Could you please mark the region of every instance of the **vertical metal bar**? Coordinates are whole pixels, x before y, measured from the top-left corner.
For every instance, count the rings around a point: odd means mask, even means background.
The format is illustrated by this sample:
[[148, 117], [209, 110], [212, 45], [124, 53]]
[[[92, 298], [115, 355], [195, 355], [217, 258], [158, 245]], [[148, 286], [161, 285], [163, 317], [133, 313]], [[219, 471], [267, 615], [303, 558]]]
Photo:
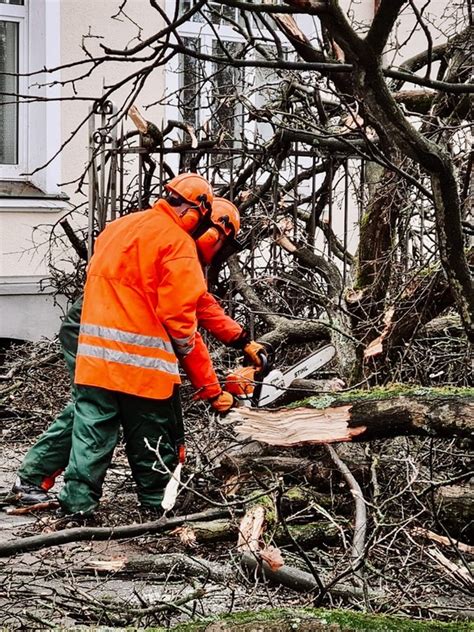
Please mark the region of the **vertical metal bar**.
[[423, 264], [425, 257], [425, 206], [422, 200], [420, 211], [420, 263]]
[[161, 128], [161, 136], [162, 142], [160, 146], [159, 153], [159, 197], [162, 197], [163, 193], [164, 168], [164, 153], [163, 148], [164, 144], [163, 131], [163, 121], [162, 119]]
[[89, 123], [88, 127], [89, 135], [89, 148], [88, 187], [88, 235], [87, 239], [88, 255], [89, 260], [93, 254], [94, 236], [95, 210], [95, 164], [94, 141], [95, 121], [94, 106], [92, 105], [89, 109]]
[[138, 209], [142, 211], [142, 192], [143, 172], [142, 174], [143, 168], [143, 160], [141, 150], [142, 146], [142, 142], [141, 135], [139, 135], [139, 144], [138, 165]]
[[294, 223], [293, 230], [293, 235], [294, 239], [298, 239], [298, 213], [297, 215], [298, 207], [298, 187], [299, 165], [298, 142], [295, 142], [294, 159], [294, 187], [293, 218]]
[[276, 246], [277, 230], [276, 226], [278, 213], [278, 187], [279, 183], [278, 172], [274, 172], [273, 191], [273, 226], [274, 224], [273, 233], [273, 239], [271, 247], [271, 255], [272, 259], [271, 263], [271, 267], [273, 275], [276, 276], [277, 274], [277, 250]]
[[343, 235], [343, 246], [344, 250], [343, 257], [343, 289], [346, 285], [347, 273], [347, 262], [346, 257], [348, 241], [348, 225], [349, 203], [349, 170], [348, 159], [346, 158], [344, 165], [344, 212]]
[[308, 242], [310, 246], [314, 247], [315, 243], [316, 223], [316, 216], [315, 218], [316, 209], [316, 157], [313, 157], [312, 169], [311, 184], [311, 203], [310, 216], [308, 224]]
[[405, 239], [406, 237], [406, 249], [407, 253], [406, 268], [406, 272], [408, 272], [415, 262], [414, 255], [416, 247], [414, 249], [414, 211], [409, 209], [408, 214], [407, 221]]
[[[255, 268], [255, 247], [256, 249], [255, 234], [252, 229], [251, 236], [250, 266], [250, 273], [251, 283], [255, 280], [256, 275]], [[256, 167], [256, 158], [257, 157], [253, 156], [253, 166], [251, 178], [251, 191], [253, 195], [255, 195], [256, 189], [256, 182], [257, 178]], [[252, 338], [255, 338], [255, 318], [253, 312], [251, 312], [249, 318], [249, 332]]]
[[123, 214], [124, 206], [124, 153], [125, 149], [124, 144], [124, 133], [123, 118], [121, 123], [120, 138], [120, 142], [119, 165], [119, 198], [120, 216], [124, 215]]
[[101, 114], [101, 131], [102, 133], [99, 147], [100, 155], [100, 165], [101, 171], [100, 178], [98, 182], [99, 191], [98, 192], [98, 227], [100, 233], [105, 226], [106, 215], [108, 204], [108, 198], [106, 188], [106, 175], [105, 171], [106, 161], [105, 147], [106, 143], [105, 133], [106, 123], [106, 115], [104, 105], [102, 105]]
[[235, 155], [231, 153], [230, 155], [230, 159], [229, 164], [230, 164], [229, 173], [229, 197], [233, 202], [234, 196], [234, 187], [233, 183], [234, 177], [234, 162], [236, 154]]
[[358, 219], [359, 225], [363, 215], [364, 206], [365, 180], [365, 160], [361, 158], [360, 168], [359, 173], [360, 171], [359, 194], [358, 215]]
[[329, 162], [329, 176], [330, 174], [329, 183], [328, 208], [328, 223], [329, 229], [327, 242], [328, 244], [328, 259], [332, 261], [332, 234], [333, 226], [332, 228], [333, 208], [333, 188], [334, 170], [333, 159], [334, 158], [330, 157]]
[[110, 152], [109, 186], [108, 186], [110, 193], [110, 220], [115, 220], [117, 215], [116, 211], [117, 203], [117, 145], [116, 140], [113, 140]]

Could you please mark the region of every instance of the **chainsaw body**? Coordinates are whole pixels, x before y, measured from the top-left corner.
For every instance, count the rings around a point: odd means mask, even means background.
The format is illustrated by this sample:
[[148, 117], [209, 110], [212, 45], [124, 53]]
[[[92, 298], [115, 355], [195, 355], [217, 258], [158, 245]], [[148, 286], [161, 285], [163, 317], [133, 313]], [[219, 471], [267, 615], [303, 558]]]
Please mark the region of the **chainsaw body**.
[[335, 356], [336, 351], [333, 345], [327, 345], [314, 352], [292, 367], [284, 371], [277, 369], [270, 370], [266, 363], [260, 370], [253, 367], [241, 367], [227, 376], [225, 384], [225, 389], [237, 398], [243, 406], [264, 407], [281, 397], [295, 379], [307, 377], [326, 364]]

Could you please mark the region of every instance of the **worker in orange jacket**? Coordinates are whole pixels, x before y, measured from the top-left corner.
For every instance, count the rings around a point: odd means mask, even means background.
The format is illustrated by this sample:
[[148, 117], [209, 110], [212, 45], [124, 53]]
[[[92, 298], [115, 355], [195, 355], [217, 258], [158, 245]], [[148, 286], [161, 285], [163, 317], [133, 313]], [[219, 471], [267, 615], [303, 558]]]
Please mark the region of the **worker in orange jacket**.
[[[149, 210], [128, 215], [109, 224], [97, 239], [94, 254], [89, 265], [84, 294], [75, 370], [75, 398], [69, 460], [65, 475], [65, 485], [59, 496], [62, 509], [69, 514], [91, 514], [98, 505], [104, 480], [122, 424], [127, 454], [141, 505], [159, 513], [163, 492], [178, 457], [178, 450], [183, 441], [181, 410], [178, 391], [179, 382], [178, 359], [196, 390], [196, 397], [207, 400], [217, 412], [226, 413], [234, 403], [232, 395], [222, 390], [216, 375], [206, 346], [197, 330], [198, 322], [222, 342], [242, 349], [255, 365], [259, 366], [264, 348], [250, 339], [241, 326], [224, 313], [217, 301], [208, 293], [201, 263], [208, 264], [234, 240], [239, 227], [238, 210], [228, 200], [218, 199], [212, 208], [213, 190], [205, 179], [195, 174], [182, 174], [165, 185], [166, 195]], [[25, 467], [20, 469], [19, 486], [43, 486]], [[57, 473], [59, 460], [51, 454], [49, 471]]]

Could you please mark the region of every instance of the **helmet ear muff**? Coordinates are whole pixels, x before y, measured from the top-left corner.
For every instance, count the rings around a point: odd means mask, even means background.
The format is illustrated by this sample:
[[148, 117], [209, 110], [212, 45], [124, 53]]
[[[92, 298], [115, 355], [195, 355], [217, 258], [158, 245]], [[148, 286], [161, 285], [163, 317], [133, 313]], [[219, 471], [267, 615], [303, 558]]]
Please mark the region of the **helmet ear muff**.
[[210, 220], [212, 212], [212, 205], [208, 198], [206, 194], [200, 194], [197, 199], [200, 204], [201, 213], [203, 218]]
[[196, 208], [192, 208], [188, 207], [180, 214], [180, 218], [182, 227], [188, 234], [193, 234], [202, 218], [200, 211]]
[[212, 262], [215, 255], [221, 248], [226, 238], [225, 234], [216, 226], [212, 226], [207, 230], [196, 240], [196, 244], [201, 261], [206, 265], [210, 265]]

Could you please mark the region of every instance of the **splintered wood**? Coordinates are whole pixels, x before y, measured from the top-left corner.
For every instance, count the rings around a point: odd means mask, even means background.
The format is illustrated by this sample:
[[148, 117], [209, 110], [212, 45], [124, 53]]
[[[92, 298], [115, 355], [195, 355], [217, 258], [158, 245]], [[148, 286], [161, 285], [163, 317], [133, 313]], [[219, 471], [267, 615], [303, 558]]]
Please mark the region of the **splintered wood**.
[[305, 444], [324, 444], [336, 442], [350, 441], [356, 436], [366, 431], [366, 426], [349, 427], [351, 405], [346, 405], [322, 410], [303, 408], [271, 410], [244, 408], [235, 409], [230, 412], [228, 417], [231, 422], [235, 423], [235, 430], [242, 439], [251, 439], [271, 445], [287, 447]]
[[135, 125], [141, 134], [146, 134], [148, 130], [148, 121], [145, 120], [136, 106], [132, 105], [128, 111], [128, 115]]
[[264, 529], [265, 519], [265, 509], [261, 506], [258, 505], [248, 510], [242, 519], [240, 525], [237, 547], [239, 551], [250, 551], [255, 552], [259, 550], [260, 546], [260, 541]]

